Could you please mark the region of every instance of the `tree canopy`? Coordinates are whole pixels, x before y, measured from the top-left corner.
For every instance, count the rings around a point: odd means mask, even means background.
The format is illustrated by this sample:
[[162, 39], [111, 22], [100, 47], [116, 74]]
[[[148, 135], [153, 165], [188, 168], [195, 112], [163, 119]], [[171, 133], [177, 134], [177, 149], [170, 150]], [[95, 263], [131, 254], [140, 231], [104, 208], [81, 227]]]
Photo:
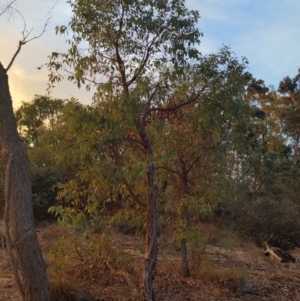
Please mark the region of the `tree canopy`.
[[[23, 103], [15, 113], [20, 134], [28, 149], [33, 180], [33, 190], [38, 209], [49, 208], [62, 224], [100, 226], [116, 224], [124, 231], [145, 236], [145, 253], [142, 280], [143, 293], [146, 300], [155, 300], [154, 283], [159, 248], [158, 235], [161, 228], [170, 227], [174, 241], [181, 253], [183, 276], [191, 276], [190, 251], [203, 252], [205, 245], [199, 229], [201, 222], [208, 221], [231, 229], [260, 243], [265, 240], [287, 247], [295, 245], [300, 232], [297, 196], [299, 188], [299, 128], [298, 123], [299, 73], [294, 78], [284, 77], [277, 89], [266, 87], [262, 79], [257, 79], [247, 71], [247, 58], [238, 58], [226, 45], [216, 53], [201, 55], [200, 44], [202, 34], [198, 28], [199, 12], [187, 9], [184, 1], [122, 0], [110, 2], [100, 0], [69, 0], [72, 16], [69, 24], [56, 26], [56, 33], [64, 36], [68, 47], [66, 52], [51, 52], [48, 63], [50, 89], [65, 77], [79, 87], [90, 89], [92, 85], [96, 87], [92, 105], [86, 106], [74, 99], [63, 100], [36, 95], [31, 103]], [[282, 225], [290, 230], [288, 236]]]

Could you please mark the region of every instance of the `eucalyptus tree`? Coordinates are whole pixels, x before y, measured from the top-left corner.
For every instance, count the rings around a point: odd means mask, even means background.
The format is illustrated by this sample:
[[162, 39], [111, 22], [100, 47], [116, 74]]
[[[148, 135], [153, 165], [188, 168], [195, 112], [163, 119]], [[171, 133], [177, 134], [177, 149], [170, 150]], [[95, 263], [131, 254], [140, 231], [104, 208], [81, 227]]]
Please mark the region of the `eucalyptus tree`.
[[[229, 209], [233, 214], [230, 222], [235, 225], [240, 233], [248, 236], [260, 243], [266, 239], [284, 247], [294, 244], [299, 231], [297, 220], [298, 213], [296, 209], [297, 204], [298, 178], [298, 172], [292, 161], [293, 152], [285, 129], [284, 113], [289, 106], [284, 105], [280, 93], [271, 88], [267, 88], [262, 80], [258, 80], [248, 75], [247, 93], [245, 95], [246, 102], [243, 112], [244, 117], [234, 129], [237, 142], [235, 146], [235, 156], [237, 161], [234, 179], [235, 187], [235, 200]], [[289, 225], [289, 233], [280, 230], [285, 222]], [[293, 208], [288, 214], [289, 208]], [[290, 103], [288, 99], [285, 104]]]
[[21, 106], [15, 111], [15, 116], [18, 128], [21, 136], [27, 146], [37, 146], [39, 142], [39, 138], [41, 130], [47, 128], [54, 130], [58, 125], [59, 119], [63, 109], [64, 105], [64, 101], [60, 99], [52, 99], [48, 96], [35, 95], [33, 100], [30, 102], [22, 102]]
[[[50, 293], [44, 260], [38, 242], [34, 224], [32, 206], [30, 172], [26, 149], [18, 134], [16, 121], [14, 115], [9, 85], [8, 73], [21, 49], [23, 45], [35, 38], [28, 38], [29, 33], [26, 30], [26, 24], [24, 24], [23, 36], [19, 43], [16, 51], [5, 68], [0, 62], [0, 149], [1, 153], [0, 160], [2, 167], [5, 172], [5, 200], [4, 223], [5, 233], [11, 265], [20, 294], [23, 301], [31, 301], [50, 300]], [[20, 12], [14, 6], [14, 1], [10, 1], [6, 5], [1, 7], [0, 16], [8, 12], [13, 11]]]
[[[246, 98], [252, 115], [250, 118], [252, 118], [253, 124], [264, 124], [264, 131], [261, 127], [261, 139], [264, 135], [263, 132], [268, 133], [274, 138], [274, 142], [278, 140], [293, 149], [294, 162], [297, 163], [299, 138], [298, 136], [299, 128], [298, 116], [299, 106], [299, 81], [300, 75], [298, 74], [292, 80], [290, 77], [286, 77], [280, 82], [277, 91], [273, 87], [267, 88], [265, 85], [263, 80], [257, 80], [253, 78], [249, 81]], [[276, 148], [276, 142], [268, 145]], [[267, 143], [264, 143], [266, 151]], [[293, 139], [293, 145], [290, 144]]]
[[[145, 180], [147, 191], [143, 201], [147, 218], [145, 261], [145, 266], [143, 276], [143, 284], [145, 295], [148, 300], [155, 300], [153, 286], [157, 260], [158, 245], [157, 240], [157, 190], [155, 160], [153, 150], [153, 142], [147, 130], [152, 115], [160, 109], [157, 105], [157, 101], [164, 102], [168, 97], [168, 82], [180, 72], [188, 59], [197, 59], [199, 54], [194, 45], [199, 43], [201, 34], [196, 27], [199, 16], [198, 12], [186, 9], [184, 1], [173, 0], [163, 1], [145, 0], [141, 1], [133, 0], [128, 1], [122, 0], [111, 2], [94, 0], [90, 1], [77, 0], [68, 2], [71, 6], [73, 15], [69, 25], [71, 36], [67, 41], [69, 48], [66, 53], [52, 52], [48, 66], [50, 70], [50, 88], [56, 81], [60, 81], [63, 76], [61, 72], [70, 72], [68, 78], [79, 86], [86, 83], [94, 84], [98, 91], [95, 96], [95, 100], [102, 102], [110, 102], [121, 103], [118, 112], [120, 120], [126, 119], [126, 110], [130, 107], [130, 113], [131, 127], [135, 132], [138, 139], [137, 144], [141, 146], [145, 167]], [[68, 26], [59, 26], [56, 31], [63, 34], [68, 31]], [[197, 100], [199, 91], [190, 97], [189, 102]], [[178, 102], [171, 110], [175, 110], [185, 104]]]
[[277, 99], [277, 105], [279, 108], [279, 118], [281, 119], [283, 127], [283, 132], [291, 142], [291, 148], [293, 151], [293, 159], [295, 164], [298, 165], [300, 153], [299, 149], [300, 137], [300, 86], [300, 70], [298, 70], [298, 74], [293, 78], [288, 76], [284, 78], [280, 81], [278, 89], [279, 95]]
[[188, 236], [192, 231], [196, 216], [206, 213], [207, 208], [216, 208], [228, 194], [226, 191], [228, 175], [226, 171], [228, 168], [227, 164], [228, 154], [234, 148], [231, 128], [243, 118], [241, 113], [244, 108], [244, 97], [246, 80], [244, 75], [246, 60], [239, 61], [226, 46], [218, 53], [201, 58], [199, 63], [187, 68], [185, 72], [174, 85], [174, 98], [189, 99], [189, 91], [202, 89], [202, 93], [197, 100], [184, 107], [178, 112], [158, 112], [158, 122], [163, 123], [164, 130], [160, 134], [160, 142], [156, 147], [156, 152], [161, 164], [158, 168], [164, 170], [170, 179], [168, 193], [175, 194], [168, 199], [177, 201], [167, 204], [179, 212], [180, 228], [184, 230], [181, 234], [182, 272], [185, 277], [190, 275], [186, 245]]
[[57, 182], [62, 181], [63, 175], [65, 175], [65, 170], [63, 170], [63, 166], [58, 164], [55, 158], [56, 154], [57, 144], [61, 143], [64, 139], [61, 124], [61, 119], [64, 107], [68, 102], [60, 99], [53, 99], [48, 96], [35, 95], [32, 101], [28, 102], [23, 102], [15, 112], [19, 135], [26, 146], [30, 165], [32, 186], [32, 201], [35, 220], [42, 220], [50, 217], [47, 211], [49, 207], [55, 203], [56, 199], [56, 190], [52, 188]]

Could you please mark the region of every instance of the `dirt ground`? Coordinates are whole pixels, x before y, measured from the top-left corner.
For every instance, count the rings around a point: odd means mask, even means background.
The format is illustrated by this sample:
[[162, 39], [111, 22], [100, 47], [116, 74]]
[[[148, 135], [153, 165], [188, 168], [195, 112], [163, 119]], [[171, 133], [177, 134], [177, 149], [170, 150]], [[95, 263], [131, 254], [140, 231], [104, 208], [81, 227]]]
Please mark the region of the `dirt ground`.
[[[192, 277], [186, 278], [180, 277], [180, 258], [179, 253], [163, 253], [159, 256], [157, 272], [155, 283], [156, 297], [157, 301], [202, 301], [256, 300], [261, 301], [300, 300], [300, 267], [296, 264], [285, 264], [273, 261], [268, 257], [264, 257], [263, 250], [252, 245], [226, 248], [215, 245], [207, 244], [203, 261], [198, 269], [194, 269]], [[123, 275], [117, 271], [111, 272], [108, 267], [104, 267], [102, 263], [84, 261], [83, 263], [73, 261], [69, 268], [69, 273], [78, 287], [82, 287], [94, 296], [95, 300], [108, 301], [119, 301], [140, 300], [138, 289], [131, 286], [130, 281]], [[20, 300], [10, 267], [7, 249], [0, 249], [0, 301], [16, 301]], [[142, 239], [127, 235], [115, 234], [115, 238], [119, 240], [125, 251], [135, 257], [135, 263], [132, 269], [132, 278], [138, 286], [141, 269], [143, 264]], [[43, 235], [43, 231], [49, 231], [45, 229], [37, 233], [44, 252], [48, 250], [51, 243], [48, 238], [52, 235]], [[300, 252], [298, 248], [291, 253], [297, 258], [300, 258]], [[84, 273], [79, 272], [84, 268]]]
[[0, 300], [3, 301], [13, 300], [14, 301], [20, 300], [20, 299], [15, 282], [13, 276], [10, 266], [8, 255], [6, 249], [1, 249], [0, 247]]

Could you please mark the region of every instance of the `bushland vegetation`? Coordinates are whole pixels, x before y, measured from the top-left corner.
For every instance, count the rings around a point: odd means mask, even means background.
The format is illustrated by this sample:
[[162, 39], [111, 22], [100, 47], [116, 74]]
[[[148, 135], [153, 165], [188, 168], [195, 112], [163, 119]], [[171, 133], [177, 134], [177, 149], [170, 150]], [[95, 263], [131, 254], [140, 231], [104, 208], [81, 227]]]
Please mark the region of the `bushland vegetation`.
[[[32, 102], [22, 104], [15, 112], [19, 133], [27, 149], [31, 170], [34, 213], [36, 221], [55, 219], [61, 227], [69, 228], [67, 239], [57, 240], [50, 253], [49, 274], [64, 270], [63, 253], [68, 252], [86, 266], [94, 255], [99, 259], [98, 264], [106, 269], [113, 276], [118, 276], [126, 281], [131, 290], [147, 300], [155, 300], [154, 285], [159, 253], [176, 252], [181, 259], [181, 273], [183, 277], [195, 276], [204, 267], [206, 247], [216, 229], [229, 231], [242, 239], [252, 241], [259, 245], [264, 241], [289, 250], [300, 243], [299, 171], [300, 105], [300, 71], [293, 77], [285, 76], [276, 89], [266, 87], [264, 81], [247, 72], [247, 59], [238, 57], [226, 46], [218, 52], [203, 56], [198, 49], [202, 33], [197, 29], [198, 12], [187, 9], [183, 1], [86, 1], [70, 1], [73, 15], [69, 24], [56, 27], [57, 33], [65, 36], [69, 48], [65, 53], [52, 52], [47, 65], [49, 72], [49, 89], [59, 82], [68, 71], [67, 79], [86, 89], [96, 88], [91, 105], [83, 105], [74, 98], [67, 100], [53, 99], [48, 96], [35, 95]], [[131, 261], [135, 260], [108, 231], [111, 226], [122, 233], [144, 238], [140, 246], [146, 254], [142, 259], [141, 280], [137, 282]], [[242, 271], [233, 271], [238, 288], [245, 276]], [[210, 224], [213, 230], [206, 236], [203, 232], [203, 224]]]

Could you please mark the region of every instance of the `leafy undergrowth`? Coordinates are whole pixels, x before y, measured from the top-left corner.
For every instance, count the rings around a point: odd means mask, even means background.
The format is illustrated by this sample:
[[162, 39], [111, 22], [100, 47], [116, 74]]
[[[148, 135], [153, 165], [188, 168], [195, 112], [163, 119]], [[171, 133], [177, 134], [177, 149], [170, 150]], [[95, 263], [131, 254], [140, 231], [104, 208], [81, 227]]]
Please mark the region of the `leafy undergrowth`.
[[[180, 274], [180, 254], [172, 247], [165, 247], [165, 242], [161, 242], [162, 249], [159, 256], [155, 286], [157, 300], [161, 301], [242, 300], [300, 300], [300, 295], [298, 291], [300, 283], [300, 268], [295, 264], [284, 264], [273, 261], [263, 255], [262, 249], [249, 244], [242, 244], [228, 238], [223, 241], [212, 239], [212, 244], [208, 244], [202, 256], [190, 249], [192, 277], [183, 279]], [[57, 292], [57, 300], [85, 300], [118, 301], [141, 300], [140, 284], [143, 265], [143, 239], [119, 233], [114, 229], [108, 229], [106, 233], [72, 232], [60, 229], [52, 225], [40, 230], [38, 236], [49, 266], [48, 270], [52, 288]], [[18, 297], [9, 264], [6, 250], [0, 250], [0, 301], [9, 300], [18, 301]], [[292, 252], [295, 257], [300, 257], [299, 249]], [[62, 293], [74, 296], [67, 299]]]

